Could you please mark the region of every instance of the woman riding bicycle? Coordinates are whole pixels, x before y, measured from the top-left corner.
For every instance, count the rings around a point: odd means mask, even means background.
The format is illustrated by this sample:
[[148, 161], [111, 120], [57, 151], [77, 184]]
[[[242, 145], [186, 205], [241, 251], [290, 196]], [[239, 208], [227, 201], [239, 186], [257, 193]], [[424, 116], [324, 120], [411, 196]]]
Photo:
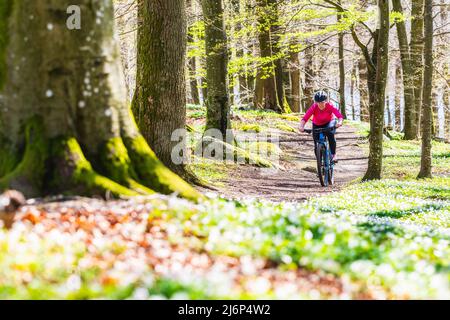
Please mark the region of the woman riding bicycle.
[[[326, 128], [330, 127], [334, 127], [338, 128], [342, 126], [344, 118], [337, 108], [334, 107], [333, 104], [328, 101], [328, 97], [326, 93], [322, 91], [320, 91], [315, 94], [314, 101], [316, 102], [308, 109], [305, 115], [302, 119], [299, 128], [300, 132], [305, 132], [305, 125], [313, 115], [313, 129]], [[332, 161], [337, 162], [336, 151], [336, 147], [335, 130], [326, 132], [329, 143], [331, 151], [332, 157]], [[319, 139], [318, 134], [313, 134], [315, 143]], [[338, 118], [337, 124], [333, 116], [333, 115]]]

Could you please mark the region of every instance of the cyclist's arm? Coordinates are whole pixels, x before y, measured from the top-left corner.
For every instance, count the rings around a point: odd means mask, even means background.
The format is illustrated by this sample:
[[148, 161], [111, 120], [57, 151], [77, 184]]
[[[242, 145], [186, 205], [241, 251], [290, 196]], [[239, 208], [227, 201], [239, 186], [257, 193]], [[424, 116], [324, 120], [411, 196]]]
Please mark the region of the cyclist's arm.
[[343, 124], [344, 118], [343, 116], [337, 108], [332, 105], [332, 111], [334, 115], [338, 118], [338, 121], [336, 127], [340, 128]]
[[302, 132], [304, 132], [304, 128], [306, 124], [312, 116], [314, 112], [315, 104], [313, 104], [307, 111], [305, 115], [302, 119], [300, 123], [299, 130]]

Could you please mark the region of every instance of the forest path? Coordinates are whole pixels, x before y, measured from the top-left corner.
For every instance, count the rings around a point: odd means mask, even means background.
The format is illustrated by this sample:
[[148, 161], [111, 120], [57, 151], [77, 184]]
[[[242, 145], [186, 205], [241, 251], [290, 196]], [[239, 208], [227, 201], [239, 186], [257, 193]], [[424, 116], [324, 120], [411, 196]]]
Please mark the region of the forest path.
[[285, 170], [269, 170], [246, 165], [237, 166], [228, 172], [228, 178], [223, 181], [223, 185], [217, 187], [219, 193], [226, 198], [260, 198], [273, 201], [282, 201], [299, 202], [314, 196], [318, 196], [337, 191], [353, 180], [363, 176], [367, 168], [367, 156], [360, 145], [362, 137], [356, 133], [356, 129], [350, 126], [343, 126], [337, 130], [337, 154], [339, 162], [335, 167], [335, 185], [326, 188], [322, 187], [316, 174], [316, 162], [313, 149], [314, 145], [311, 135], [306, 134], [281, 132], [279, 139], [279, 146], [283, 152], [279, 163]]

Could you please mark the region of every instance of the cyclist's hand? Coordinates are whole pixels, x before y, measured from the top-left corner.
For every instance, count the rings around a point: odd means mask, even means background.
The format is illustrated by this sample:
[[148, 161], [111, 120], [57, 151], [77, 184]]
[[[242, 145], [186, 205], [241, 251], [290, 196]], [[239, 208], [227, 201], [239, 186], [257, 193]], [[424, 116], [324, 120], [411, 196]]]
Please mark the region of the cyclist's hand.
[[303, 126], [299, 126], [299, 131], [303, 133], [304, 131], [305, 133], [305, 130]]
[[343, 124], [340, 122], [339, 121], [336, 125], [336, 128], [338, 128], [342, 127]]

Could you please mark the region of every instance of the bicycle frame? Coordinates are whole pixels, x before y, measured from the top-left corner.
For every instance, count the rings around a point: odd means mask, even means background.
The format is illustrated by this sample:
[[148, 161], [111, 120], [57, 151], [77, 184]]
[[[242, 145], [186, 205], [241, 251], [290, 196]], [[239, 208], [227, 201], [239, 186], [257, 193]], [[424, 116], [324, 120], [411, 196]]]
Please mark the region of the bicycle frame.
[[[325, 133], [336, 129], [336, 127], [332, 127], [328, 128], [323, 128], [311, 130], [305, 130], [305, 132], [310, 133], [318, 133], [318, 139], [315, 144], [315, 152], [316, 158], [318, 162], [322, 162], [320, 158], [320, 151], [322, 147], [325, 151], [325, 158], [322, 165], [324, 170], [323, 174], [320, 172], [318, 172], [319, 177], [323, 186], [328, 186], [329, 184], [333, 184], [334, 168], [334, 164], [331, 160], [331, 151], [329, 145], [328, 139], [326, 137]], [[318, 168], [320, 171], [322, 168]]]

